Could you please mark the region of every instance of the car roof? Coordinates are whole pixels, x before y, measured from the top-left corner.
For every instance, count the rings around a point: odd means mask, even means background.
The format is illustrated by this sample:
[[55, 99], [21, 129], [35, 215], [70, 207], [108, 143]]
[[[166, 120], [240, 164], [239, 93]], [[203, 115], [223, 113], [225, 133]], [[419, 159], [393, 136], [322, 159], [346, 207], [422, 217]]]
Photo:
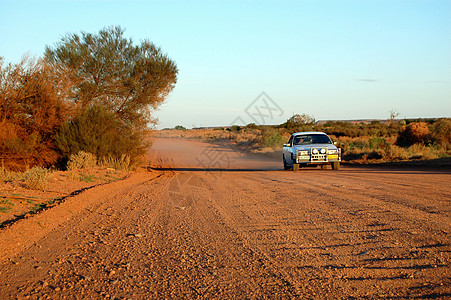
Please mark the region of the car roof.
[[316, 134], [320, 134], [327, 135], [327, 134], [323, 132], [311, 131], [309, 132], [301, 132], [293, 133], [293, 136], [303, 135]]

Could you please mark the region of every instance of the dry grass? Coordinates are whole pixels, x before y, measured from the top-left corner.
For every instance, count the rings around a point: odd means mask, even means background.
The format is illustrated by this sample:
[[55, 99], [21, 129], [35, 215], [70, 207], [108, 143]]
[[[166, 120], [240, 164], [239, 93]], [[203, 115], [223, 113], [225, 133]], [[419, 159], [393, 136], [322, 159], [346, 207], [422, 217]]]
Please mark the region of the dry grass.
[[[343, 153], [345, 161], [355, 161], [382, 162], [403, 160], [426, 159], [433, 159], [451, 156], [451, 148], [445, 144], [434, 145], [415, 144], [408, 147], [401, 147], [395, 144], [397, 140], [397, 135], [383, 136], [360, 136], [356, 137], [344, 136], [338, 137], [331, 135], [332, 140], [338, 142], [338, 146], [343, 149]], [[214, 142], [220, 140], [227, 140], [237, 145], [248, 145], [247, 149], [249, 149], [253, 152], [260, 153], [276, 152], [281, 150], [282, 144], [289, 140], [290, 134], [286, 130], [279, 128], [261, 128], [243, 129], [235, 131], [227, 130], [223, 128], [216, 128], [212, 129], [170, 130], [155, 131], [154, 136], [177, 138], [199, 139], [208, 142]]]
[[3, 167], [1, 167], [0, 170], [0, 181], [2, 182], [6, 182], [14, 180], [17, 178], [17, 173], [6, 169]]
[[0, 181], [3, 182], [19, 181], [23, 182], [24, 187], [29, 189], [36, 190], [42, 190], [46, 187], [50, 171], [44, 168], [39, 167], [35, 167], [24, 172], [16, 172], [8, 170], [2, 165], [0, 169]]
[[130, 155], [124, 154], [119, 158], [107, 157], [102, 158], [98, 159], [94, 154], [82, 151], [81, 151], [76, 154], [71, 155], [67, 165], [68, 170], [72, 170], [91, 169], [98, 167], [102, 169], [107, 169], [109, 168], [117, 170], [125, 170], [127, 171], [133, 169]]
[[23, 178], [24, 184], [26, 188], [36, 190], [44, 190], [47, 184], [48, 179], [50, 172], [50, 171], [44, 168], [38, 167], [34, 167], [24, 173]]
[[98, 165], [102, 168], [111, 168], [117, 170], [123, 170], [127, 171], [133, 169], [134, 167], [131, 163], [131, 159], [129, 155], [124, 154], [120, 156], [122, 157], [116, 159], [111, 157], [105, 158], [103, 158], [98, 161]]
[[93, 168], [97, 167], [97, 159], [95, 155], [84, 151], [80, 151], [76, 154], [71, 155], [67, 164], [67, 169], [69, 170], [82, 169], [86, 169]]

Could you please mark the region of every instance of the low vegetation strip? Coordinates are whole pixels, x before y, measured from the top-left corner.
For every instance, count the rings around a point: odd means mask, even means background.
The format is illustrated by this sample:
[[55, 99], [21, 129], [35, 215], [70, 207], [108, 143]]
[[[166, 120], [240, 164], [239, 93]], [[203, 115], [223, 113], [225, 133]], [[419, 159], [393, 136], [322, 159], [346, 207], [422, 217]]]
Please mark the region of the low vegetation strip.
[[153, 132], [154, 136], [169, 137], [182, 137], [192, 139], [198, 139], [209, 142], [228, 141], [240, 149], [260, 153], [279, 155], [282, 147], [287, 141], [293, 132], [312, 131], [321, 131], [326, 133], [342, 148], [344, 161], [359, 164], [377, 164], [407, 161], [428, 160], [433, 160], [446, 163], [446, 159], [451, 157], [451, 118], [402, 120], [346, 122], [340, 121], [314, 122], [314, 118], [307, 118], [303, 115], [296, 115], [279, 125], [257, 125], [252, 123], [245, 126], [237, 126], [191, 129], [186, 129], [181, 126], [177, 126], [173, 129], [166, 129]]

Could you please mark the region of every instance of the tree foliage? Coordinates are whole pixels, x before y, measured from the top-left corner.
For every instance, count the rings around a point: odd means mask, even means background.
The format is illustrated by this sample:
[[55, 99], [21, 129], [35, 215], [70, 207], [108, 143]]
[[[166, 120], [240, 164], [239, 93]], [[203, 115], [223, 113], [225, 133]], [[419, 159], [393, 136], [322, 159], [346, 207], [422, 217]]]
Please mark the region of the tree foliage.
[[312, 116], [304, 113], [302, 114], [296, 114], [291, 117], [288, 121], [297, 125], [313, 124], [315, 122], [315, 118]]
[[180, 125], [176, 125], [174, 129], [179, 130], [187, 130], [184, 126]]
[[72, 155], [77, 154], [82, 151], [94, 154], [98, 158], [108, 158], [119, 159], [124, 155], [129, 155], [134, 164], [145, 151], [146, 145], [141, 131], [134, 130], [131, 126], [119, 120], [115, 114], [107, 111], [102, 106], [90, 106], [85, 108], [81, 114], [77, 116], [75, 120], [69, 122], [62, 125], [61, 129], [56, 136], [56, 143], [63, 154], [66, 160]]
[[0, 65], [0, 152], [8, 168], [17, 170], [25, 169], [34, 165], [49, 166], [57, 161], [58, 154], [54, 145], [54, 136], [59, 129], [62, 123], [66, 121], [71, 110], [70, 105], [64, 100], [71, 88], [71, 83], [61, 79], [45, 61], [23, 58], [19, 64], [10, 64], [6, 66]]
[[315, 122], [315, 118], [312, 116], [304, 113], [302, 114], [295, 114], [286, 121], [285, 123], [281, 124], [281, 127], [283, 127], [288, 130], [293, 131], [307, 131], [312, 130], [312, 127]]
[[102, 30], [97, 34], [86, 33], [65, 35], [54, 47], [47, 47], [43, 59], [36, 60], [24, 58], [21, 63], [5, 65], [0, 58], [0, 158], [5, 167], [11, 169], [24, 169], [34, 166], [50, 166], [60, 159], [82, 150], [93, 153], [100, 157], [121, 158], [125, 155], [135, 160], [144, 150], [146, 144], [143, 140], [147, 125], [152, 122], [151, 112], [161, 104], [174, 87], [178, 71], [174, 62], [150, 41], [146, 40], [135, 46], [132, 40], [124, 37], [124, 30], [119, 27], [110, 27]]
[[132, 40], [124, 37], [124, 30], [120, 27], [110, 27], [102, 29], [98, 34], [82, 32], [78, 34], [69, 34], [63, 37], [55, 47], [47, 47], [45, 51], [45, 58], [62, 74], [69, 74], [71, 81], [76, 83], [71, 95], [71, 100], [81, 109], [90, 105], [98, 105], [115, 114], [126, 123], [138, 127], [142, 127], [149, 123], [151, 110], [159, 106], [171, 91], [176, 83], [178, 70], [176, 64], [158, 47], [146, 39], [138, 45], [134, 45]]
[[309, 124], [313, 124], [315, 121], [314, 117], [304, 113], [302, 114], [295, 114], [287, 120], [286, 124], [288, 127], [292, 126], [296, 126]]

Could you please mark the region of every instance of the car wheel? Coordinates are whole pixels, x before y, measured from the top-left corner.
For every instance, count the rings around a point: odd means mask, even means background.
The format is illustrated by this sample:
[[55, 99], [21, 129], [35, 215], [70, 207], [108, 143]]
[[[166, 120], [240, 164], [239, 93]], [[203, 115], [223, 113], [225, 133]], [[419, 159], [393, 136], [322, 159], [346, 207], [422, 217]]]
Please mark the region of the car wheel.
[[284, 170], [286, 170], [290, 169], [290, 167], [287, 163], [283, 155], [283, 162]]
[[332, 169], [335, 170], [339, 170], [340, 168], [340, 162], [333, 162], [332, 165]]
[[299, 169], [300, 165], [296, 163], [293, 163], [292, 166], [292, 170], [295, 171], [299, 171]]

